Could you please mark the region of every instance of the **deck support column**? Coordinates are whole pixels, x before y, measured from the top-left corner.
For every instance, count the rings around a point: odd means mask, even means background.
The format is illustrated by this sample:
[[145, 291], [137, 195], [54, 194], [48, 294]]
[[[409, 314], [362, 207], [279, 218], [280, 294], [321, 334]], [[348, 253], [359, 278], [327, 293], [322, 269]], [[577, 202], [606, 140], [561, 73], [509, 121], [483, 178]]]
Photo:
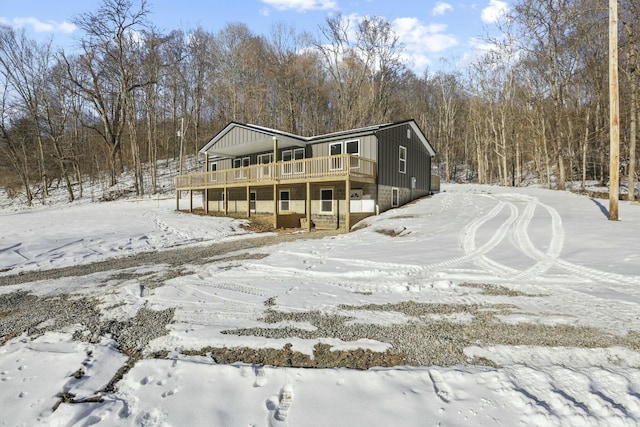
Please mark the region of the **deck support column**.
[[349, 232], [351, 228], [350, 202], [350, 197], [351, 187], [350, 178], [349, 180], [348, 176], [345, 182], [345, 197], [346, 201], [345, 206], [345, 220], [346, 232]]
[[223, 200], [224, 206], [224, 210], [225, 216], [228, 215], [228, 208], [229, 204], [228, 195], [228, 188], [226, 187], [223, 188], [224, 196], [224, 202]]
[[305, 209], [306, 215], [306, 225], [307, 231], [311, 231], [311, 185], [309, 181], [307, 181], [306, 184], [306, 205]]
[[273, 220], [274, 228], [278, 227], [277, 215], [278, 217], [278, 199], [277, 188], [277, 184], [274, 183], [273, 188], [273, 210], [274, 214]]
[[191, 188], [189, 191], [189, 211], [192, 212], [193, 212], [193, 191]]
[[203, 191], [203, 201], [205, 214], [207, 214], [209, 213], [208, 200], [208, 191], [209, 190], [205, 189]]
[[250, 205], [251, 207], [250, 200], [250, 186], [247, 186], [246, 189], [247, 207], [247, 218], [250, 218], [251, 214], [250, 213]]
[[180, 209], [180, 190], [176, 190], [176, 211], [179, 211]]
[[[277, 219], [278, 213], [278, 202], [277, 185], [278, 184], [274, 183], [273, 188], [273, 196], [274, 206], [273, 204], [274, 219], [273, 217], [274, 228], [278, 228], [278, 223]], [[274, 178], [277, 176], [276, 171], [278, 160], [278, 142], [277, 137], [273, 136], [273, 163], [274, 171], [273, 169]]]

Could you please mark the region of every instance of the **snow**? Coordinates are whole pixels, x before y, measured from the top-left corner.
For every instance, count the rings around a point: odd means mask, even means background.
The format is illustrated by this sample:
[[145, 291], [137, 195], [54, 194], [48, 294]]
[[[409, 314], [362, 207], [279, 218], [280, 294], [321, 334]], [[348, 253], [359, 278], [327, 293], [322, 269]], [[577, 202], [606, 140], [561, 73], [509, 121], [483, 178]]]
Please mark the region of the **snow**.
[[[101, 297], [106, 317], [127, 318], [144, 306], [156, 309], [175, 308], [174, 324], [169, 325], [169, 334], [150, 342], [147, 351], [170, 350], [167, 359], [143, 359], [125, 374], [114, 393], [103, 393], [103, 401], [61, 405], [53, 412], [59, 393], [70, 392], [79, 400], [95, 395], [127, 360], [108, 338], [94, 344], [72, 340], [72, 330], [53, 331], [38, 337], [19, 336], [0, 348], [0, 426], [201, 426], [391, 426], [639, 425], [640, 421], [640, 352], [625, 347], [579, 348], [495, 345], [466, 347], [465, 356], [491, 360], [497, 367], [469, 365], [380, 368], [366, 370], [257, 367], [248, 364], [218, 365], [208, 356], [185, 356], [183, 351], [210, 346], [280, 348], [291, 342], [293, 350], [310, 354], [319, 341], [340, 349], [365, 348], [384, 352], [390, 344], [369, 339], [346, 343], [338, 339], [277, 339], [221, 334], [223, 330], [263, 326], [264, 300], [275, 296], [279, 310], [294, 312], [315, 311], [346, 314], [338, 305], [386, 304], [407, 301], [461, 304], [487, 303], [488, 297], [467, 284], [491, 284], [538, 296], [529, 298], [492, 297], [491, 302], [515, 304], [519, 310], [501, 318], [504, 322], [586, 326], [619, 336], [640, 331], [640, 205], [620, 202], [620, 222], [606, 220], [606, 202], [567, 192], [472, 185], [443, 185], [443, 193], [369, 219], [357, 231], [319, 240], [299, 240], [251, 251], [269, 255], [184, 267], [193, 273], [172, 278], [141, 297], [137, 279], [95, 286], [105, 273], [0, 287], [0, 294], [20, 289], [39, 294], [74, 293]], [[253, 237], [241, 227], [241, 220], [176, 213], [174, 199], [146, 199], [142, 200], [48, 206], [26, 210], [0, 210], [0, 279], [9, 274], [75, 265], [148, 251]], [[351, 323], [406, 324], [410, 319], [402, 313], [353, 310]], [[138, 272], [163, 272], [163, 265], [138, 266]], [[471, 319], [460, 313], [446, 317], [451, 322], [465, 323]], [[292, 394], [289, 408], [282, 407], [283, 395]], [[82, 367], [85, 375], [79, 380], [71, 375]], [[295, 327], [314, 329], [296, 322]]]

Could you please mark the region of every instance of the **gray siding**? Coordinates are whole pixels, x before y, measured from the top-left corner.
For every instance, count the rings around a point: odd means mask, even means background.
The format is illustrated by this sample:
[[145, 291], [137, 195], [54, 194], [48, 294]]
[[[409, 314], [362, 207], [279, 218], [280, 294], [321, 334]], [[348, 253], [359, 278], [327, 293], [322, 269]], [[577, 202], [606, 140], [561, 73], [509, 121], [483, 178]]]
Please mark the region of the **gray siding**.
[[220, 148], [225, 148], [233, 146], [242, 145], [245, 143], [272, 137], [269, 134], [237, 126], [231, 129], [209, 149], [214, 152]]
[[[428, 192], [430, 188], [431, 166], [431, 157], [426, 148], [415, 134], [409, 124], [399, 125], [378, 131], [378, 151], [379, 155], [378, 168], [378, 185], [401, 188], [411, 188], [411, 177], [416, 177], [416, 192], [424, 191]], [[399, 146], [406, 146], [407, 154], [406, 173], [400, 173], [399, 168]], [[408, 128], [412, 131], [409, 139], [407, 135]]]

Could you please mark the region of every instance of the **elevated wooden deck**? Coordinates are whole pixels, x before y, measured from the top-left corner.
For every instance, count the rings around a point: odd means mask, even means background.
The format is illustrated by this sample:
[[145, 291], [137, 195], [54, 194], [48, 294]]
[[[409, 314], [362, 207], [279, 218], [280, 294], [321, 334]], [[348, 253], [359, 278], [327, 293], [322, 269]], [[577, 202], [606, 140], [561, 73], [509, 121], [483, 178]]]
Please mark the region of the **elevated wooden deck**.
[[376, 179], [376, 161], [348, 154], [255, 165], [245, 167], [180, 175], [175, 177], [176, 191], [199, 190], [238, 187], [251, 187], [287, 183], [291, 184], [313, 182], [342, 181], [352, 181], [374, 183]]

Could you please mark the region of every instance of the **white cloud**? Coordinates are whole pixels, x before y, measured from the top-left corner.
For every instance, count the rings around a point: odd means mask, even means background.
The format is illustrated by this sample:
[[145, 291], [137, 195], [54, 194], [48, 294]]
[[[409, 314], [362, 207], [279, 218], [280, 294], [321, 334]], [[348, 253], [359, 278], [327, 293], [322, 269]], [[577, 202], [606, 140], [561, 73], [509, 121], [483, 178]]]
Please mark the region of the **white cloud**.
[[335, 0], [262, 0], [262, 2], [278, 10], [285, 10], [294, 9], [299, 12], [304, 12], [310, 10], [337, 10], [337, 4]]
[[42, 32], [58, 32], [69, 33], [73, 32], [77, 27], [73, 24], [65, 21], [60, 23], [52, 21], [44, 22], [32, 17], [21, 17], [10, 20], [3, 17], [0, 20], [4, 24], [19, 28], [30, 26], [33, 31], [41, 33]]
[[506, 2], [498, 0], [490, 0], [489, 6], [483, 9], [481, 13], [481, 17], [482, 21], [486, 24], [492, 24], [497, 22], [508, 10], [508, 5]]
[[419, 52], [438, 53], [443, 51], [458, 44], [457, 39], [452, 35], [444, 33], [448, 27], [444, 24], [434, 24], [424, 25], [416, 18], [397, 18], [392, 23], [394, 30], [409, 53]]
[[444, 2], [438, 2], [432, 10], [432, 14], [435, 16], [443, 15], [448, 11], [452, 11], [453, 9], [452, 5], [449, 4]]

